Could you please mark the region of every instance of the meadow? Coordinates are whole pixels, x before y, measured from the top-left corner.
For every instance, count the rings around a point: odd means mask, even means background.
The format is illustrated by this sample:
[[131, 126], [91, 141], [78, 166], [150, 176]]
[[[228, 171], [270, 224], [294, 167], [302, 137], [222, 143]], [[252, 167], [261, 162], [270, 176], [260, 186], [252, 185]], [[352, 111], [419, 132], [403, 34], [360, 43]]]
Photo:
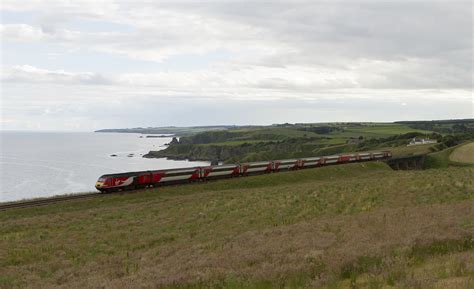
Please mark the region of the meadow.
[[420, 171], [393, 171], [383, 162], [344, 165], [181, 186], [159, 188], [125, 195], [109, 195], [91, 200], [73, 201], [41, 207], [3, 211], [0, 215], [0, 288], [44, 288], [284, 288], [473, 288], [474, 282], [474, 177], [474, 166], [450, 167]]

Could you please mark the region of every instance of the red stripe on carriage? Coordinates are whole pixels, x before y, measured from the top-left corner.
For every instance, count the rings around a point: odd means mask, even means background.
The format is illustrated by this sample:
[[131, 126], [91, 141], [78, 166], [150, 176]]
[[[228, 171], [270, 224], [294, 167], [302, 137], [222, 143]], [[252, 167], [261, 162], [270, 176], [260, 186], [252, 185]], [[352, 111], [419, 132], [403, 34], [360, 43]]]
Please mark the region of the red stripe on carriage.
[[164, 177], [165, 173], [164, 172], [160, 172], [158, 173], [152, 173], [151, 183], [152, 181], [152, 183], [156, 183], [160, 182], [160, 180]]
[[190, 176], [190, 180], [199, 179], [200, 176], [199, 171], [200, 173], [200, 169], [196, 169], [193, 173], [191, 177]]

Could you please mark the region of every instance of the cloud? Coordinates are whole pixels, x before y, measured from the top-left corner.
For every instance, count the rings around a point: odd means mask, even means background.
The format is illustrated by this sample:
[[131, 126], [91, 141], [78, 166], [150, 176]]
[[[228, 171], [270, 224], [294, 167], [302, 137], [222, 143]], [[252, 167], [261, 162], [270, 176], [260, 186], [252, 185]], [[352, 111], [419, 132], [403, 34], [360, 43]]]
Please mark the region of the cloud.
[[[39, 14], [36, 26], [23, 24], [3, 25], [1, 37], [7, 41], [38, 41], [76, 48], [126, 56], [133, 59], [163, 62], [171, 57], [186, 54], [204, 56], [220, 49], [236, 54], [244, 50], [253, 51], [248, 55], [233, 60], [256, 66], [301, 66], [349, 69], [367, 60], [389, 63], [400, 62], [397, 74], [411, 73], [404, 70], [404, 64], [423, 63], [432, 64], [422, 72], [427, 73], [436, 85], [447, 86], [460, 84], [444, 77], [439, 77], [446, 69], [457, 74], [472, 74], [472, 13], [469, 3], [388, 3], [366, 2], [362, 3], [342, 2], [330, 3], [326, 2], [268, 3], [254, 3], [250, 5], [242, 2], [195, 4], [178, 2], [174, 4], [153, 3], [148, 1], [133, 3], [126, 1], [86, 1], [79, 4], [68, 1], [43, 2], [39, 1], [26, 1], [25, 9], [32, 10]], [[75, 20], [88, 21], [93, 24], [99, 21], [119, 24], [129, 28], [123, 31], [91, 32], [63, 28]], [[9, 2], [5, 8], [20, 8]], [[468, 82], [461, 84], [466, 87]]]
[[[243, 105], [256, 105], [265, 111], [265, 102], [286, 121], [283, 108], [293, 101], [300, 108], [292, 110], [295, 117], [304, 105], [317, 104], [334, 112], [334, 120], [338, 120], [342, 113], [350, 115], [350, 105], [357, 111], [366, 108], [365, 113], [380, 118], [380, 114], [367, 107], [394, 108], [391, 119], [399, 112], [406, 117], [424, 115], [472, 117], [472, 81], [473, 77], [472, 32], [472, 8], [469, 2], [342, 1], [255, 2], [251, 4], [237, 1], [198, 3], [186, 1], [166, 2], [144, 1], [22, 1], [20, 6], [17, 1], [4, 0], [1, 4], [6, 16], [11, 16], [0, 27], [5, 62], [1, 65], [4, 107], [24, 116], [65, 117], [69, 114], [88, 119], [98, 118], [87, 107], [108, 107], [99, 116], [114, 119], [125, 118], [127, 109], [134, 108], [133, 119], [143, 121], [145, 117], [153, 118], [153, 113], [139, 113], [140, 109], [161, 114], [177, 103], [184, 108], [171, 110], [184, 113], [186, 121], [200, 118], [198, 111], [191, 109], [201, 103], [220, 103], [215, 108], [230, 115], [239, 100]], [[424, 104], [434, 112], [415, 112], [416, 104]], [[344, 113], [330, 105], [336, 103], [345, 108]], [[134, 105], [138, 100], [144, 102], [147, 106]], [[27, 12], [28, 17], [14, 18]], [[29, 114], [20, 113], [22, 109], [28, 109]], [[10, 114], [8, 119], [18, 119]], [[238, 113], [245, 114], [243, 107]]]
[[2, 82], [6, 83], [10, 82], [15, 83], [50, 83], [63, 85], [67, 84], [74, 85], [101, 85], [110, 84], [112, 82], [99, 74], [88, 72], [74, 73], [61, 70], [51, 70], [43, 69], [28, 65], [18, 65], [5, 70], [2, 74]]
[[[115, 14], [104, 17], [112, 23], [118, 23], [129, 28], [124, 31], [90, 32], [60, 28], [64, 23], [55, 21], [56, 15], [49, 14], [42, 17], [37, 26], [22, 24], [16, 24], [2, 25], [2, 38], [8, 41], [32, 42], [36, 41], [51, 42], [68, 47], [78, 47], [84, 50], [90, 50], [126, 56], [135, 59], [161, 62], [174, 55], [187, 54], [200, 55], [221, 49], [232, 51], [238, 51], [242, 49], [252, 49], [261, 53], [267, 53], [276, 49], [261, 43], [262, 29], [241, 23], [229, 23], [225, 20], [188, 13], [163, 9], [157, 9], [153, 8], [136, 8], [131, 11], [121, 10]], [[80, 9], [71, 16], [70, 22], [74, 19], [88, 20], [93, 22], [100, 19], [92, 15], [83, 16], [88, 9], [81, 14]]]
[[24, 42], [33, 41], [41, 41], [45, 40], [46, 36], [40, 29], [26, 24], [11, 24], [7, 25], [0, 25], [0, 34], [2, 39], [6, 41], [20, 41]]

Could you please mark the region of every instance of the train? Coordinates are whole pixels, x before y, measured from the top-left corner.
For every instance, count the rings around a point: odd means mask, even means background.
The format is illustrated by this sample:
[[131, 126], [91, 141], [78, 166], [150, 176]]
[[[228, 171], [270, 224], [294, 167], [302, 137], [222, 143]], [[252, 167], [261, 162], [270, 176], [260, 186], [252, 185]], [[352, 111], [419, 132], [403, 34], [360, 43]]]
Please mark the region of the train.
[[182, 184], [224, 178], [240, 177], [252, 175], [275, 173], [284, 171], [304, 169], [332, 165], [390, 159], [393, 154], [389, 151], [380, 151], [376, 152], [371, 152], [344, 154], [327, 156], [264, 161], [233, 164], [214, 165], [199, 167], [193, 167], [143, 171], [109, 174], [100, 176], [95, 185], [96, 189], [103, 193], [147, 188], [173, 184]]

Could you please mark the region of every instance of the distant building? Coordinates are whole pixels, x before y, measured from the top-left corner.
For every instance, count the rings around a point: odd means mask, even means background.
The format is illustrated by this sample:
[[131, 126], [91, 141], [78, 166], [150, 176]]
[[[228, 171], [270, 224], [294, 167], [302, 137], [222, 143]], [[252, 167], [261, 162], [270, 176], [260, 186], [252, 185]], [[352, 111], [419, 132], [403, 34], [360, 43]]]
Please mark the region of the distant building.
[[436, 140], [432, 140], [428, 138], [427, 139], [421, 138], [423, 139], [413, 138], [407, 146], [417, 145], [430, 144], [434, 144], [438, 142]]
[[357, 145], [363, 142], [363, 139], [362, 139], [351, 138], [347, 140], [346, 143], [350, 145]]

